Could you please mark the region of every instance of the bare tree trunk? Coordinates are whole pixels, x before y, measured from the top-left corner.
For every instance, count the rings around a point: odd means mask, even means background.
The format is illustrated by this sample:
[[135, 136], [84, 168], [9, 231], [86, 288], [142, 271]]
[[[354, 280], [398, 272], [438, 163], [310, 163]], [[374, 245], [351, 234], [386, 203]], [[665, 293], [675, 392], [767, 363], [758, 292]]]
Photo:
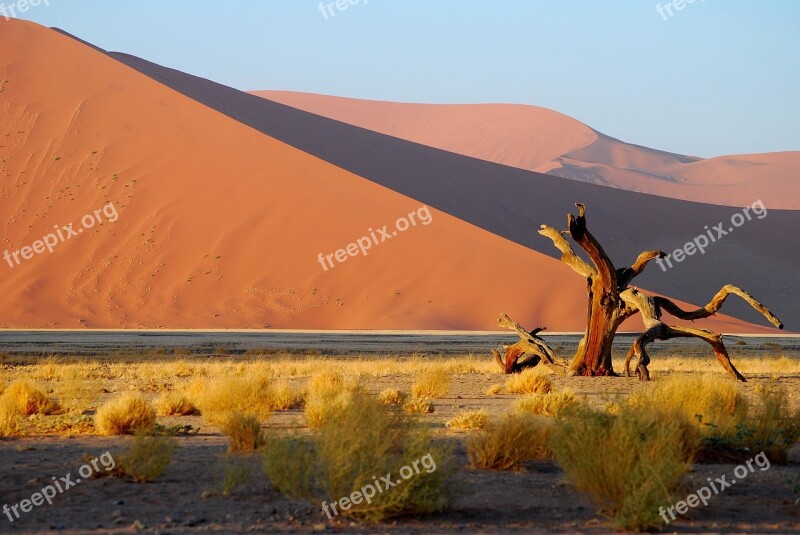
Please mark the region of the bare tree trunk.
[[[615, 334], [619, 326], [633, 312], [626, 308], [620, 297], [620, 285], [626, 286], [637, 275], [643, 270], [647, 262], [664, 254], [661, 250], [642, 253], [632, 267], [617, 270], [597, 240], [586, 228], [585, 205], [577, 204], [579, 216], [568, 215], [568, 231], [561, 232], [551, 227], [543, 225], [539, 233], [551, 239], [556, 247], [562, 252], [562, 261], [578, 273], [586, 277], [588, 296], [586, 329], [570, 366], [570, 372], [575, 375], [598, 376], [616, 375], [613, 368], [612, 353], [612, 346]], [[589, 265], [574, 253], [572, 248], [562, 235], [567, 234], [587, 253], [594, 266]]]
[[[731, 361], [720, 334], [693, 328], [669, 326], [660, 320], [662, 309], [680, 319], [693, 320], [706, 318], [716, 313], [730, 294], [739, 295], [781, 330], [784, 326], [767, 308], [746, 292], [733, 285], [725, 285], [705, 307], [692, 311], [684, 311], [669, 299], [649, 296], [628, 285], [641, 273], [650, 261], [665, 256], [664, 251], [656, 250], [642, 252], [631, 267], [616, 269], [602, 247], [587, 229], [584, 204], [576, 204], [579, 211], [578, 217], [568, 213], [568, 231], [559, 231], [543, 224], [539, 233], [549, 238], [562, 253], [561, 261], [586, 279], [588, 298], [586, 329], [570, 366], [570, 373], [575, 375], [598, 376], [616, 375], [613, 369], [612, 346], [616, 332], [623, 321], [637, 312], [641, 313], [646, 330], [632, 345], [626, 359], [626, 374], [630, 376], [630, 362], [634, 355], [638, 357], [636, 373], [643, 380], [649, 380], [648, 364], [650, 360], [646, 352], [646, 345], [655, 340], [666, 340], [676, 337], [697, 337], [709, 343], [722, 366], [737, 380], [745, 380]], [[569, 235], [585, 252], [591, 260], [591, 266], [575, 253], [564, 235]], [[510, 362], [507, 354], [505, 363]]]

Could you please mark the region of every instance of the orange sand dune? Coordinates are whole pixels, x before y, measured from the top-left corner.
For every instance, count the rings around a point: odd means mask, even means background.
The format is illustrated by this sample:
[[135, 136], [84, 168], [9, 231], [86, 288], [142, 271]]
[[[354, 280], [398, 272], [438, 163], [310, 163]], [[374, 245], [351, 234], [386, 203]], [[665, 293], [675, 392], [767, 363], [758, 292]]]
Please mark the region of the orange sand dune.
[[730, 206], [747, 206], [760, 199], [770, 209], [800, 209], [800, 152], [729, 156], [703, 159], [660, 151], [622, 142], [597, 132], [577, 120], [548, 109], [532, 106], [498, 104], [484, 105], [447, 105], [411, 104], [361, 100], [304, 93], [273, 91], [255, 91], [256, 95], [320, 115], [400, 138], [468, 156], [529, 170], [597, 184], [673, 198]]
[[[417, 202], [285, 145], [175, 92], [99, 52], [57, 32], [24, 21], [0, 21], [0, 83], [0, 211], [3, 229], [0, 250], [15, 251], [111, 202], [119, 213], [117, 222], [106, 222], [12, 268], [0, 260], [0, 326], [13, 328], [74, 327], [113, 328], [227, 328], [496, 329], [496, 315], [503, 310], [527, 325], [545, 324], [555, 331], [581, 330], [586, 298], [583, 281], [559, 262], [431, 208], [432, 224], [413, 227], [398, 237], [325, 272], [317, 261], [318, 253], [330, 253], [420, 207]], [[725, 316], [703, 324], [728, 332], [759, 332], [767, 330]]]

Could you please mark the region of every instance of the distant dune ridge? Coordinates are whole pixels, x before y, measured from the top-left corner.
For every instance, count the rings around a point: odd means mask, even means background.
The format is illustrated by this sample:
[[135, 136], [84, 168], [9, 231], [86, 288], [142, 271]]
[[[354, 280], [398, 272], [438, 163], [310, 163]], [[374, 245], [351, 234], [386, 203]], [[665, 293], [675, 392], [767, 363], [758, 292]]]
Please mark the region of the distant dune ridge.
[[[541, 323], [558, 332], [582, 330], [586, 303], [584, 283], [557, 260], [551, 246], [535, 234], [539, 222], [562, 225], [566, 212], [577, 199], [589, 202], [589, 220], [620, 265], [645, 241], [684, 241], [731, 210], [655, 198], [481, 162], [342, 125], [122, 55], [111, 56], [55, 31], [25, 21], [0, 21], [0, 211], [3, 231], [0, 252], [31, 244], [56, 226], [71, 223], [112, 201], [120, 216], [13, 269], [0, 263], [0, 326], [12, 328], [137, 328], [495, 329], [500, 311], [532, 327]], [[796, 213], [775, 211], [761, 222], [742, 228], [698, 262], [663, 274], [653, 265], [652, 283], [675, 288], [674, 298], [692, 294], [701, 305], [725, 282], [738, 283], [753, 291], [793, 328], [798, 306], [782, 288], [778, 272], [795, 281], [799, 260], [772, 237], [778, 227], [795, 232]], [[365, 257], [355, 256], [326, 272], [316, 256], [344, 247], [373, 228], [389, 225], [424, 204], [429, 204], [432, 223], [392, 239]], [[564, 149], [599, 140], [593, 130], [564, 128], [561, 135], [540, 135], [537, 152], [514, 156], [527, 165], [557, 157]], [[641, 199], [650, 218], [683, 211], [687, 216], [663, 232], [625, 228], [626, 218], [608, 203]], [[701, 325], [728, 332], [773, 332], [764, 327], [722, 315]], [[444, 174], [447, 168], [467, 182], [415, 182], [420, 173]], [[375, 150], [373, 162], [354, 157], [366, 144]], [[569, 124], [570, 119], [554, 112], [545, 114], [554, 125]], [[720, 274], [709, 268], [712, 253], [724, 258]], [[409, 162], [384, 161], [388, 153], [407, 154]], [[436, 192], [453, 183], [445, 203]], [[740, 272], [736, 270], [726, 258], [742, 258]], [[392, 163], [397, 164], [398, 178], [385, 174]], [[542, 194], [537, 199], [525, 192], [535, 185]], [[530, 200], [514, 199], [515, 187]], [[721, 280], [739, 272], [743, 280]]]
[[256, 95], [317, 114], [411, 141], [488, 161], [591, 183], [668, 197], [731, 206], [747, 206], [760, 198], [768, 208], [800, 210], [800, 152], [724, 156], [706, 159], [669, 153], [623, 142], [605, 135], [572, 118], [549, 109], [533, 106], [498, 104], [456, 105], [413, 104], [373, 101], [284, 91], [253, 91]]

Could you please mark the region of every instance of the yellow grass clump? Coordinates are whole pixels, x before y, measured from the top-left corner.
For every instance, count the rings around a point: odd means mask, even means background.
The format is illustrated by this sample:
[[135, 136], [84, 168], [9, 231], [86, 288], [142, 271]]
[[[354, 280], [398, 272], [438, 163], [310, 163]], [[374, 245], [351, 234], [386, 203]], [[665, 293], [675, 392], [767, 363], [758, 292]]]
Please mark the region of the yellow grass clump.
[[174, 437], [158, 436], [148, 436], [140, 435], [133, 438], [127, 449], [120, 454], [115, 455], [116, 465], [113, 475], [120, 477], [127, 477], [138, 483], [153, 481], [162, 475], [166, 470], [170, 463], [174, 453], [178, 446], [178, 442]]
[[740, 423], [733, 439], [733, 446], [747, 452], [764, 452], [770, 461], [781, 464], [787, 463], [789, 451], [800, 437], [800, 409], [792, 410], [788, 394], [784, 389], [761, 386], [756, 390], [757, 400], [749, 407], [746, 420]]
[[158, 415], [163, 416], [179, 416], [196, 415], [200, 413], [199, 409], [192, 404], [190, 400], [183, 394], [174, 391], [162, 394], [155, 402], [155, 407]]
[[263, 434], [262, 436], [261, 424], [257, 416], [249, 415], [236, 412], [228, 415], [221, 426], [223, 433], [229, 437], [229, 444], [228, 453], [234, 453], [251, 452], [256, 450], [262, 443]]
[[304, 411], [308, 426], [314, 428], [319, 427], [346, 411], [357, 391], [360, 395], [361, 390], [357, 383], [345, 380], [342, 374], [326, 371], [313, 376], [307, 386]]
[[582, 409], [556, 421], [550, 443], [556, 458], [571, 483], [584, 492], [604, 511], [612, 515], [614, 521], [621, 529], [642, 531], [660, 528], [664, 524], [658, 514], [659, 507], [676, 501], [681, 479], [691, 466], [697, 447], [697, 432], [682, 413], [675, 410], [664, 412], [651, 408], [645, 411], [624, 407], [618, 415]]
[[434, 404], [430, 400], [422, 398], [413, 398], [403, 403], [403, 411], [409, 414], [432, 414], [435, 410]]
[[137, 394], [129, 393], [117, 397], [99, 408], [94, 418], [96, 430], [103, 435], [114, 435], [135, 434], [152, 428], [156, 421], [156, 412], [149, 402]]
[[8, 400], [16, 406], [19, 413], [24, 415], [41, 414], [51, 414], [55, 412], [60, 408], [58, 403], [52, 399], [44, 392], [29, 382], [23, 380], [19, 380], [11, 383], [3, 392], [2, 397]]
[[486, 426], [489, 418], [488, 413], [484, 410], [476, 410], [463, 412], [446, 422], [448, 428], [469, 430], [470, 429], [480, 429]]
[[270, 395], [272, 409], [277, 410], [289, 410], [301, 405], [303, 401], [303, 397], [299, 394], [293, 391], [290, 385], [285, 380], [272, 385]]
[[381, 391], [378, 395], [378, 399], [383, 403], [389, 405], [400, 405], [405, 401], [407, 397], [404, 393], [397, 389], [392, 388], [388, 388]]
[[225, 376], [214, 378], [196, 380], [189, 384], [185, 394], [193, 404], [200, 409], [204, 420], [211, 424], [218, 425], [222, 424], [229, 414], [235, 412], [247, 413], [256, 416], [264, 421], [270, 417], [273, 409], [273, 399], [268, 378], [261, 374], [254, 374], [254, 376], [241, 377]]
[[515, 410], [519, 412], [524, 412], [536, 415], [553, 416], [559, 416], [564, 412], [572, 410], [580, 406], [581, 402], [579, 398], [572, 392], [567, 390], [556, 392], [550, 392], [542, 394], [534, 394], [528, 395], [517, 400], [515, 404]]
[[739, 385], [726, 376], [706, 374], [701, 376], [681, 377], [672, 377], [662, 380], [656, 381], [652, 389], [631, 395], [625, 402], [631, 409], [643, 411], [652, 410], [670, 411], [675, 410], [682, 413], [700, 429], [702, 433], [707, 435], [728, 436], [735, 432], [738, 423], [745, 417], [747, 410], [747, 401]]
[[541, 372], [531, 369], [527, 369], [519, 374], [514, 374], [506, 380], [506, 391], [511, 394], [530, 394], [547, 393], [551, 391], [552, 385], [548, 377]]
[[413, 397], [418, 398], [427, 398], [431, 399], [442, 398], [449, 392], [451, 377], [449, 373], [442, 369], [436, 369], [419, 376], [411, 391]]
[[552, 454], [548, 444], [553, 425], [549, 419], [523, 414], [510, 414], [490, 423], [480, 431], [469, 436], [466, 442], [467, 454], [472, 466], [481, 469], [509, 470], [522, 468], [525, 462], [530, 460], [551, 458]]
[[[344, 410], [336, 414], [308, 436], [282, 436], [270, 434], [262, 451], [262, 458], [266, 473], [277, 489], [290, 496], [307, 500], [317, 507], [339, 497], [351, 497], [351, 508], [338, 510], [341, 515], [361, 520], [375, 522], [400, 515], [415, 516], [442, 510], [449, 501], [447, 480], [452, 470], [449, 450], [433, 440], [430, 431], [416, 425], [413, 419], [396, 410], [391, 410], [374, 397], [353, 391]], [[385, 474], [403, 483], [379, 492], [373, 485]]]
[[505, 390], [504, 386], [496, 384], [491, 386], [487, 389], [486, 394], [488, 396], [494, 396], [504, 394]]
[[20, 412], [16, 403], [12, 400], [3, 396], [0, 396], [0, 437], [7, 437], [15, 435], [19, 430], [18, 423], [18, 419]]

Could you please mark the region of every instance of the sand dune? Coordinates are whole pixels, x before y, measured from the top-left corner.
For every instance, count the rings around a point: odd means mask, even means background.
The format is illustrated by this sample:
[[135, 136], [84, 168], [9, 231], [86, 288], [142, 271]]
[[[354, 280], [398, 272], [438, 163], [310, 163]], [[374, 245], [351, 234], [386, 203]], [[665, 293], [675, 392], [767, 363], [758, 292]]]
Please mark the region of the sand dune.
[[[534, 232], [542, 222], [561, 225], [568, 210], [573, 210], [576, 198], [591, 206], [591, 227], [616, 262], [631, 262], [641, 251], [658, 246], [670, 252], [716, 223], [731, 225], [732, 218], [743, 217], [742, 210], [675, 200], [570, 180], [493, 163], [418, 144], [306, 112], [124, 54], [111, 56], [181, 93], [259, 131], [389, 189], [396, 191], [521, 245], [553, 257], [559, 256], [550, 243]], [[712, 254], [696, 256], [666, 274], [651, 269], [637, 280], [642, 286], [691, 302], [705, 302], [723, 283], [739, 284], [772, 305], [789, 326], [800, 322], [800, 304], [788, 297], [782, 286], [787, 277], [800, 276], [798, 258], [787, 249], [779, 236], [800, 232], [800, 213], [772, 210], [766, 220], [762, 217], [724, 237], [724, 244], [715, 244]], [[734, 299], [725, 310], [751, 321], [764, 321], [752, 309]]]
[[673, 198], [730, 206], [747, 206], [760, 198], [771, 209], [800, 209], [800, 189], [797, 182], [800, 172], [800, 152], [726, 156], [704, 159], [665, 152], [623, 142], [597, 132], [579, 121], [549, 109], [533, 106], [495, 104], [487, 105], [446, 105], [412, 104], [361, 100], [304, 93], [255, 90], [254, 94], [320, 115], [400, 138], [483, 160], [586, 182]]
[[[317, 261], [317, 253], [331, 253], [380, 226], [420, 208], [420, 201], [355, 174], [262, 133], [165, 86], [94, 49], [57, 32], [26, 22], [0, 20], [0, 81], [4, 81], [0, 101], [0, 207], [3, 229], [1, 250], [17, 250], [111, 202], [117, 208], [118, 221], [105, 222], [13, 268], [0, 263], [0, 326], [15, 328], [207, 328], [494, 329], [497, 314], [503, 310], [527, 325], [545, 324], [555, 331], [581, 330], [585, 303], [583, 282], [558, 261], [431, 206], [432, 223], [418, 226], [325, 272]], [[758, 332], [767, 330], [724, 315], [703, 325], [731, 332]]]

